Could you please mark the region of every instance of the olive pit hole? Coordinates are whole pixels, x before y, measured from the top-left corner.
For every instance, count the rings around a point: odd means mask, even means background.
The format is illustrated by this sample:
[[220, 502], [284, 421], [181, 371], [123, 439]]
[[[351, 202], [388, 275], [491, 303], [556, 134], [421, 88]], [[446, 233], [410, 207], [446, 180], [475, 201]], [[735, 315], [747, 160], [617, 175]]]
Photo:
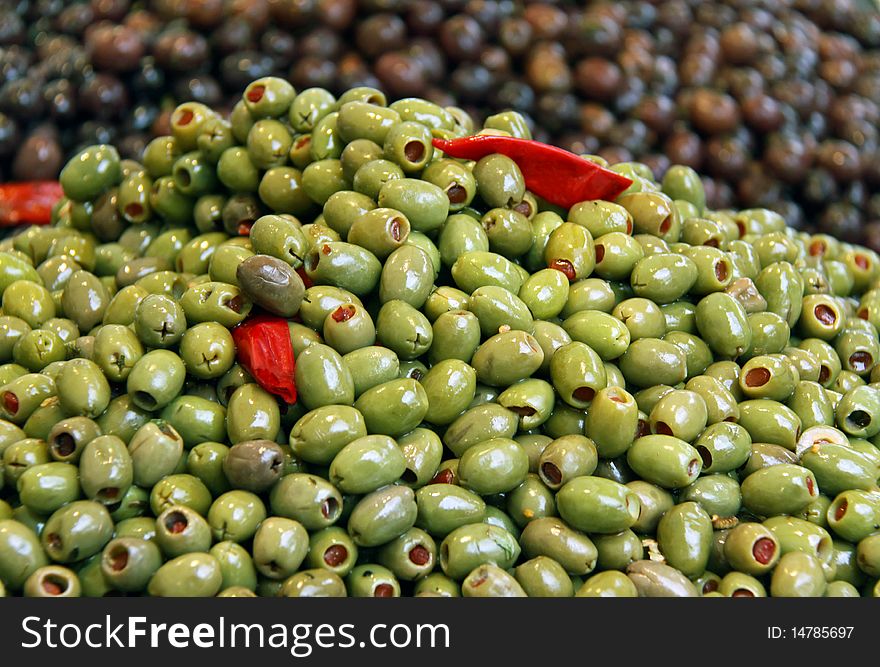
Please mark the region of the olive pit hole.
[[702, 460], [703, 469], [707, 469], [711, 467], [713, 460], [712, 455], [709, 449], [702, 445], [698, 445], [696, 449]]
[[424, 545], [417, 545], [409, 551], [408, 558], [414, 564], [421, 567], [427, 565], [431, 560], [431, 553]]
[[257, 103], [263, 98], [265, 91], [265, 85], [259, 84], [251, 87], [247, 92], [247, 99], [252, 103]]
[[672, 225], [672, 214], [668, 214], [663, 220], [660, 225], [658, 230], [660, 235], [665, 235], [670, 229]]
[[454, 474], [451, 470], [447, 468], [438, 472], [431, 480], [429, 483], [432, 484], [452, 484], [454, 481]]
[[713, 579], [708, 579], [704, 584], [702, 588], [702, 593], [705, 594], [717, 591], [719, 586], [718, 580]]
[[590, 387], [583, 386], [579, 387], [573, 391], [572, 396], [577, 400], [583, 402], [587, 402], [592, 401], [595, 395], [595, 390]]
[[63, 595], [68, 589], [69, 584], [66, 579], [56, 574], [52, 573], [48, 574], [42, 579], [41, 586], [48, 595], [55, 596]]
[[193, 111], [189, 109], [182, 109], [178, 114], [175, 122], [179, 126], [185, 126], [190, 124], [193, 120], [195, 115]]
[[158, 404], [156, 399], [149, 393], [142, 390], [134, 391], [134, 398], [136, 399], [136, 403], [145, 409], [150, 410], [154, 410]]
[[319, 255], [317, 251], [313, 251], [308, 254], [305, 259], [305, 267], [308, 272], [314, 272], [317, 268], [320, 259]]
[[554, 259], [549, 264], [549, 268], [557, 270], [563, 273], [569, 281], [573, 281], [576, 277], [576, 273], [572, 263], [570, 261], [563, 259]]
[[188, 525], [188, 520], [183, 512], [175, 511], [170, 513], [169, 513], [164, 522], [167, 531], [172, 534], [178, 534], [184, 532]]
[[20, 403], [17, 395], [10, 391], [4, 392], [2, 397], [4, 408], [12, 415], [16, 415], [20, 407]]
[[822, 384], [826, 383], [830, 379], [831, 371], [829, 367], [825, 365], [821, 365], [820, 368], [819, 379], [819, 383]]
[[729, 273], [729, 269], [728, 265], [726, 261], [718, 261], [715, 265], [715, 274], [718, 281], [722, 283], [728, 279]]
[[530, 202], [525, 199], [514, 206], [514, 210], [520, 213], [526, 217], [529, 217], [532, 213], [532, 206]]
[[338, 515], [340, 508], [338, 500], [332, 497], [324, 500], [321, 506], [321, 512], [325, 519], [335, 519]]
[[764, 386], [771, 380], [771, 373], [767, 368], [761, 367], [757, 367], [752, 369], [751, 369], [746, 373], [745, 380], [746, 386], [751, 388]]
[[851, 425], [859, 429], [863, 429], [870, 425], [871, 421], [870, 415], [865, 410], [855, 410], [846, 417], [846, 421]]
[[456, 183], [450, 186], [447, 190], [447, 196], [451, 204], [460, 204], [466, 202], [467, 193], [466, 189], [461, 185]]
[[525, 405], [527, 406], [509, 406], [508, 409], [522, 417], [529, 417], [534, 415], [537, 411], [534, 407]]
[[848, 501], [844, 498], [838, 505], [835, 509], [834, 513], [834, 517], [835, 521], [841, 521], [844, 517], [848, 509]]
[[732, 593], [731, 597], [747, 597], [751, 598], [756, 597], [752, 591], [745, 589], [737, 589]]
[[129, 553], [126, 547], [120, 546], [110, 551], [108, 558], [110, 568], [114, 571], [117, 572], [124, 570], [128, 564], [129, 558]]
[[669, 436], [673, 436], [674, 434], [672, 428], [666, 423], [661, 421], [654, 424], [654, 433]]
[[425, 147], [421, 142], [413, 140], [406, 143], [404, 147], [404, 154], [407, 160], [412, 163], [419, 163], [424, 157], [426, 152]]
[[143, 213], [143, 206], [139, 203], [135, 202], [131, 202], [124, 207], [125, 214], [131, 218], [136, 218], [140, 217]]
[[867, 371], [873, 364], [873, 357], [868, 351], [859, 350], [850, 355], [849, 359], [849, 363], [851, 367], [855, 372], [860, 373]]
[[191, 185], [192, 181], [192, 177], [188, 170], [182, 167], [181, 167], [176, 170], [175, 174], [175, 178], [183, 187], [187, 187]]
[[603, 261], [605, 253], [605, 249], [603, 244], [597, 244], [595, 247], [595, 258], [596, 263], [600, 263]]
[[776, 551], [776, 545], [773, 540], [767, 537], [762, 537], [755, 542], [752, 549], [753, 556], [758, 563], [762, 565], [766, 565], [771, 562]]
[[52, 447], [57, 455], [65, 458], [71, 456], [75, 450], [75, 439], [68, 433], [60, 433], [53, 439]]
[[376, 586], [373, 591], [373, 597], [389, 598], [393, 597], [394, 591], [392, 584], [383, 583]]
[[106, 487], [99, 490], [96, 494], [96, 500], [103, 501], [107, 501], [114, 502], [119, 498], [121, 491], [118, 487]]
[[563, 476], [561, 470], [553, 463], [548, 461], [543, 463], [541, 466], [541, 472], [543, 476], [550, 484], [557, 485], [561, 484]]
[[328, 547], [324, 552], [323, 559], [326, 564], [331, 567], [337, 567], [343, 563], [348, 557], [348, 549], [343, 545], [338, 544]]
[[236, 295], [224, 303], [225, 307], [232, 311], [236, 313], [240, 313], [242, 308], [244, 304], [244, 298], [240, 295]]
[[826, 304], [819, 304], [814, 309], [814, 314], [817, 320], [822, 324], [826, 326], [833, 326], [837, 320], [837, 317], [832, 308]]
[[403, 221], [400, 217], [395, 217], [391, 219], [389, 231], [391, 238], [396, 242], [401, 241], [403, 235], [402, 232]]

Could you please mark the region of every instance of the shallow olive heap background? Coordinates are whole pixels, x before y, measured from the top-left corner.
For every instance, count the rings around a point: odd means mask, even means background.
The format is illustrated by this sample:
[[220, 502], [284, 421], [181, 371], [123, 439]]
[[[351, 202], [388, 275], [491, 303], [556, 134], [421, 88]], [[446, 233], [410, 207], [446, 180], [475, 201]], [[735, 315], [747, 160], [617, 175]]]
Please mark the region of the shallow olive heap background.
[[127, 0], [23, 0], [8, 2], [0, 17], [0, 178], [53, 177], [73, 151], [96, 142], [115, 142], [126, 157], [137, 157], [149, 137], [168, 132], [168, 113], [178, 102], [193, 99], [227, 110], [250, 79], [270, 74], [286, 76], [298, 87], [322, 86], [337, 94], [354, 85], [381, 85], [392, 98], [414, 95], [465, 107], [478, 118], [508, 106], [520, 110], [538, 127], [538, 137], [582, 152], [599, 153], [615, 161], [637, 158], [650, 165], [659, 179], [670, 162], [690, 165], [705, 174], [708, 198], [714, 208], [766, 206], [782, 213], [791, 226], [827, 232], [880, 250], [880, 197], [871, 192], [880, 184], [877, 128], [880, 99], [880, 14], [872, 0], [794, 0], [566, 2], [527, 2], [505, 0], [222, 0], [131, 2]]
[[[270, 77], [250, 83], [227, 121], [200, 103], [184, 103], [171, 114], [172, 134], [151, 141], [141, 163], [121, 159], [112, 145], [88, 146], [59, 176], [67, 197], [54, 209], [54, 226], [29, 228], [0, 244], [0, 499], [0, 593], [40, 596], [104, 595], [565, 596], [880, 596], [880, 340], [880, 257], [869, 249], [788, 228], [780, 215], [767, 209], [712, 210], [696, 171], [676, 164], [658, 184], [645, 164], [611, 164], [633, 182], [614, 202], [586, 201], [564, 211], [532, 197], [515, 162], [495, 153], [475, 163], [448, 159], [432, 148], [432, 138], [472, 135], [479, 127], [466, 112], [414, 98], [387, 104], [383, 92], [360, 86], [339, 97]], [[294, 348], [297, 402], [289, 406], [262, 388], [236, 361], [236, 326], [262, 310], [277, 315], [282, 345]], [[482, 132], [531, 136], [521, 114], [507, 111], [487, 118]], [[283, 368], [283, 355], [268, 352], [269, 366]]]

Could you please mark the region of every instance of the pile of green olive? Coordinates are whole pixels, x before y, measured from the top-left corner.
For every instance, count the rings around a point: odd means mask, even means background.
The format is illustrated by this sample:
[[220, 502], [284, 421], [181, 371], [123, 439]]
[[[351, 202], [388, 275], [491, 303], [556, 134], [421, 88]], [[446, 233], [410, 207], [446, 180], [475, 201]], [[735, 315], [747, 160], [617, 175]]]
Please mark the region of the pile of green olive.
[[[673, 166], [658, 185], [642, 163], [611, 165], [633, 182], [615, 201], [584, 201], [565, 211], [532, 196], [515, 161], [496, 153], [474, 163], [446, 158], [430, 141], [476, 133], [467, 113], [411, 98], [388, 105], [381, 91], [358, 87], [339, 97], [269, 77], [250, 84], [228, 120], [197, 103], [182, 104], [172, 115], [173, 135], [153, 140], [140, 163], [120, 159], [112, 146], [91, 146], [70, 161], [60, 176], [65, 193], [48, 228], [32, 227], [0, 243], [0, 593], [39, 596], [139, 594], [181, 596], [878, 596], [880, 571], [880, 257], [865, 248], [795, 232], [771, 210], [709, 211], [699, 176], [688, 167]], [[286, 319], [295, 360], [296, 404], [289, 405], [263, 388], [237, 361], [232, 329], [258, 311]], [[530, 138], [522, 116], [510, 111], [489, 118], [481, 132]]]

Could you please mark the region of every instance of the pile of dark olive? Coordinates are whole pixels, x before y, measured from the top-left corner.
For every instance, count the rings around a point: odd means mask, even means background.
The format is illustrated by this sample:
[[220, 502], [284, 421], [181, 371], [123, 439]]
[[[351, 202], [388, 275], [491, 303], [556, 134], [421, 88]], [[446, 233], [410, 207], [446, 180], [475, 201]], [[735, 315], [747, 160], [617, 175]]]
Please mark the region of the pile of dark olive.
[[288, 78], [297, 88], [322, 87], [337, 95], [356, 85], [383, 86], [391, 99], [417, 95], [443, 105], [461, 105], [476, 119], [510, 107], [524, 113], [537, 138], [582, 152], [597, 153], [613, 162], [637, 159], [649, 165], [658, 180], [671, 163], [688, 165], [704, 174], [707, 198], [713, 209], [767, 207], [781, 213], [791, 227], [827, 233], [880, 250], [880, 167], [877, 126], [880, 121], [880, 14], [872, 0], [733, 0], [724, 3], [699, 0], [524, 2], [520, 0], [159, 0], [136, 2], [127, 0], [13, 0], [0, 13], [0, 180], [55, 176], [67, 158], [87, 144], [114, 143], [123, 157], [136, 158], [150, 137], [168, 133], [168, 116], [179, 101], [195, 100], [217, 109], [230, 108], [247, 82], [267, 74]]
[[[564, 211], [532, 196], [515, 161], [495, 153], [475, 162], [448, 159], [430, 141], [481, 133], [531, 137], [522, 115], [508, 111], [487, 118], [481, 131], [465, 111], [412, 97], [389, 104], [378, 89], [359, 86], [338, 97], [318, 88], [297, 91], [287, 80], [265, 77], [248, 85], [227, 121], [199, 102], [184, 103], [171, 113], [171, 134], [151, 141], [141, 163], [123, 159], [109, 144], [88, 147], [68, 163], [59, 177], [65, 192], [50, 227], [32, 227], [0, 243], [0, 592], [38, 596], [168, 595], [357, 596], [878, 596], [880, 571], [880, 257], [870, 249], [788, 228], [780, 214], [766, 209], [713, 210], [695, 170], [675, 164], [658, 184], [646, 164], [612, 164], [633, 182], [615, 201], [584, 201]], [[232, 329], [260, 310], [285, 320], [295, 358], [296, 403], [290, 406], [264, 389], [237, 361]]]

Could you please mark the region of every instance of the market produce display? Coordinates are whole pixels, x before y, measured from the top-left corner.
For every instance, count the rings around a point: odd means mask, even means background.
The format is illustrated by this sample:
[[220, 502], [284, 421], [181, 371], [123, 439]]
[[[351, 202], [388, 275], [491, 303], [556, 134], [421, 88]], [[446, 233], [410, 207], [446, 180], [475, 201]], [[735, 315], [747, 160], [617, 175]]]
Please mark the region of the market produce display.
[[[141, 162], [122, 159], [113, 145], [91, 145], [65, 165], [52, 227], [31, 227], [0, 243], [0, 581], [5, 595], [302, 596], [880, 596], [880, 387], [880, 257], [869, 249], [794, 230], [768, 209], [712, 210], [696, 171], [674, 164], [659, 183], [645, 164], [575, 156], [532, 143], [528, 124], [516, 111], [493, 115], [479, 128], [465, 111], [410, 97], [390, 104], [380, 89], [358, 86], [340, 96], [268, 76], [249, 83], [228, 120], [198, 102], [183, 103], [171, 114], [171, 134], [151, 141]], [[586, 199], [560, 209], [582, 171], [597, 179], [580, 191]]]
[[137, 159], [151, 137], [169, 133], [168, 120], [176, 104], [193, 99], [215, 108], [231, 109], [242, 88], [254, 78], [270, 75], [288, 78], [297, 88], [322, 87], [337, 95], [356, 85], [382, 86], [392, 100], [417, 95], [441, 104], [462, 106], [479, 122], [502, 108], [523, 111], [537, 138], [579, 152], [597, 153], [614, 162], [637, 159], [649, 165], [658, 181], [671, 163], [689, 165], [702, 173], [711, 208], [767, 207], [782, 213], [789, 225], [880, 248], [880, 175], [877, 128], [880, 117], [880, 14], [874, 0], [589, 1], [457, 0], [80, 0], [13, 0], [0, 8], [0, 180], [53, 178], [69, 157], [91, 143], [115, 143], [122, 156]]

